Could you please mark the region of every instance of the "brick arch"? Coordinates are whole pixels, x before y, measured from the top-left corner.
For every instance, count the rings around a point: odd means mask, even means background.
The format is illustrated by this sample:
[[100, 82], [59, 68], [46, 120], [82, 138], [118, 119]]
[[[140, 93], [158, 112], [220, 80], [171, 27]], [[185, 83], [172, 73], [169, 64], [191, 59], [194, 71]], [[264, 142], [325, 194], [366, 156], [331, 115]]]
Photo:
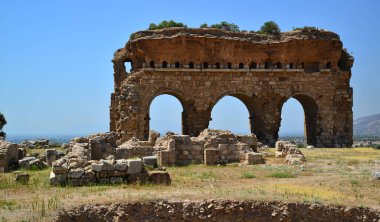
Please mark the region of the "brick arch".
[[141, 113], [144, 113], [144, 117], [143, 136], [141, 136], [145, 139], [148, 139], [149, 135], [150, 125], [150, 108], [151, 104], [155, 98], [161, 95], [170, 95], [176, 98], [181, 104], [183, 110], [182, 113], [181, 128], [182, 134], [189, 134], [189, 128], [187, 118], [188, 120], [188, 111], [190, 106], [191, 106], [189, 102], [186, 98], [184, 93], [180, 92], [179, 90], [175, 90], [166, 88], [160, 88], [153, 93], [151, 94], [147, 94], [143, 96], [141, 107]]
[[[280, 113], [280, 117], [281, 115], [282, 109], [284, 104], [291, 98], [295, 99], [300, 103], [303, 108], [304, 114], [304, 132], [307, 142], [307, 144], [317, 146], [318, 142], [317, 142], [319, 137], [318, 132], [318, 119], [322, 118], [319, 114], [319, 107], [318, 100], [314, 98], [315, 97], [307, 93], [296, 93], [284, 98], [283, 98], [279, 108]], [[281, 117], [280, 119], [279, 128], [281, 124]]]

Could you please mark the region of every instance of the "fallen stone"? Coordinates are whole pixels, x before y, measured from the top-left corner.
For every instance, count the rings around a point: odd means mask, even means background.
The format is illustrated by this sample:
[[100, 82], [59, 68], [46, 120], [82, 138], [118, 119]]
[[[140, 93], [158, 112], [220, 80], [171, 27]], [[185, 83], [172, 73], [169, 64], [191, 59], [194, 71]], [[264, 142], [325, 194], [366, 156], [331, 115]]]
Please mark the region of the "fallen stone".
[[142, 169], [142, 160], [138, 158], [139, 159], [131, 159], [127, 160], [128, 169], [127, 170], [127, 174], [136, 174], [141, 173]]
[[145, 156], [147, 157], [143, 157], [143, 164], [154, 167], [157, 167], [157, 157], [155, 156]]
[[307, 160], [305, 159], [304, 155], [300, 154], [288, 154], [285, 159], [285, 163], [286, 163], [290, 165], [297, 165], [301, 164]]
[[373, 172], [373, 175], [374, 179], [380, 180], [380, 171], [377, 171]]
[[59, 157], [58, 153], [56, 149], [47, 149], [46, 152], [46, 163], [50, 166], [51, 166], [53, 161], [57, 160]]
[[123, 159], [119, 160], [117, 160], [115, 166], [114, 164], [114, 169], [118, 171], [127, 171], [128, 165], [127, 161]]
[[169, 173], [165, 171], [152, 171], [148, 172], [149, 177], [149, 181], [154, 184], [170, 185], [171, 183], [171, 179]]
[[66, 182], [66, 174], [54, 174], [54, 172], [52, 172], [51, 171], [49, 180], [51, 185], [64, 185]]
[[17, 182], [23, 184], [27, 184], [29, 180], [30, 175], [28, 173], [16, 171], [14, 174], [15, 174], [15, 180], [14, 178], [15, 182]]
[[316, 148], [312, 145], [306, 145], [308, 146], [305, 148], [310, 149]]

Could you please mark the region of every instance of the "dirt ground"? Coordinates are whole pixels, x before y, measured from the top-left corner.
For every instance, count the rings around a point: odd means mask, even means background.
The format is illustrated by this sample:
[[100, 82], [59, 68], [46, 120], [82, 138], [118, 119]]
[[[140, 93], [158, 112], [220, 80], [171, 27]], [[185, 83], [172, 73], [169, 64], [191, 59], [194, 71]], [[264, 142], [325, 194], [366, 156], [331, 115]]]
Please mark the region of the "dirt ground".
[[302, 165], [290, 166], [283, 163], [283, 159], [273, 158], [274, 149], [263, 150], [267, 153], [266, 164], [245, 166], [234, 163], [223, 166], [213, 166], [193, 165], [182, 167], [167, 167], [172, 179], [172, 186], [160, 186], [148, 184], [141, 184], [105, 185], [81, 187], [51, 187], [48, 180], [50, 169], [39, 171], [27, 171], [32, 175], [28, 185], [17, 184], [13, 181], [14, 175], [10, 173], [0, 175], [0, 221], [50, 221], [59, 209], [73, 207], [85, 204], [144, 201], [162, 199], [172, 201], [193, 201], [217, 199], [297, 202], [330, 204], [343, 206], [368, 207], [380, 210], [380, 180], [373, 180], [372, 171], [380, 171], [380, 150], [369, 148], [350, 148], [340, 149], [324, 148], [322, 149], [301, 149], [308, 161]]

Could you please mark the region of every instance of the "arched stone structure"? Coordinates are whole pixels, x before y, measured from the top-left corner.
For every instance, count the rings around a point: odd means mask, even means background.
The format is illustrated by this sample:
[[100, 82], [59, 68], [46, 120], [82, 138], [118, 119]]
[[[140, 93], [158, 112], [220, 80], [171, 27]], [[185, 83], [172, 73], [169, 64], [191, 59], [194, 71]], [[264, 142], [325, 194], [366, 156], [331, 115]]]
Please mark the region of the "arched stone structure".
[[[168, 94], [175, 96], [181, 103], [184, 109], [182, 117], [182, 132], [195, 137], [204, 129], [208, 127], [213, 106], [225, 95], [231, 95], [241, 100], [249, 110], [251, 121], [251, 130], [261, 142], [272, 146], [278, 138], [278, 132], [281, 121], [281, 110], [284, 102], [292, 97], [298, 100], [304, 108], [306, 119], [306, 129], [308, 142], [316, 146], [331, 147], [350, 146], [352, 142], [352, 89], [349, 84], [353, 59], [343, 48], [338, 35], [327, 31], [292, 31], [276, 36], [239, 32], [230, 32], [214, 29], [199, 29], [173, 28], [161, 30], [136, 32], [124, 48], [117, 50], [113, 59], [115, 88], [111, 96], [110, 119], [110, 130], [117, 132], [120, 144], [134, 136], [140, 139], [147, 139], [149, 128], [149, 105], [157, 95]], [[132, 65], [132, 72], [127, 74], [124, 64], [128, 60]]]

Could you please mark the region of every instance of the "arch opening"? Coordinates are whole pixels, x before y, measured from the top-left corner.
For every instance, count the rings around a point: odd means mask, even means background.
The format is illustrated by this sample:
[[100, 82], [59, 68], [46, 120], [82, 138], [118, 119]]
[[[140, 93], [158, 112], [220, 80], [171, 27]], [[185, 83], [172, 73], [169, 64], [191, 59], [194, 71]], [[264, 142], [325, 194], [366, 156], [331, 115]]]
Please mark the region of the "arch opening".
[[189, 68], [192, 69], [194, 68], [194, 63], [192, 62], [189, 63]]
[[289, 69], [293, 69], [294, 68], [294, 64], [292, 63], [289, 64]]
[[214, 105], [211, 109], [211, 117], [209, 125], [209, 128], [215, 129], [228, 130], [234, 133], [239, 134], [248, 134], [253, 132], [253, 111], [252, 106], [249, 102], [249, 97], [242, 95], [226, 94], [219, 99]]
[[316, 138], [317, 134], [317, 124], [318, 106], [316, 102], [313, 98], [308, 95], [304, 94], [296, 94], [288, 99], [283, 103], [280, 111], [281, 115], [281, 120], [279, 130], [279, 134], [280, 138], [288, 137], [297, 138], [303, 138], [303, 141], [299, 141], [307, 144], [316, 146], [317, 144]]
[[282, 63], [278, 62], [277, 64], [276, 62], [276, 68], [281, 69], [282, 67]]
[[206, 62], [203, 63], [203, 68], [206, 69], [210, 68], [209, 67], [208, 63]]
[[239, 64], [239, 69], [244, 69], [244, 64], [242, 63]]
[[165, 61], [163, 61], [162, 64], [162, 68], [167, 68], [168, 67], [168, 63]]
[[130, 60], [128, 60], [124, 63], [126, 72], [129, 73], [133, 71], [132, 66], [132, 61]]
[[178, 62], [175, 63], [175, 68], [180, 68], [180, 63]]
[[149, 64], [150, 68], [155, 68], [155, 65], [153, 61], [149, 61], [151, 62]]
[[228, 69], [231, 69], [232, 68], [232, 64], [230, 63], [228, 63], [227, 66]]
[[257, 68], [257, 64], [254, 62], [251, 63], [249, 68], [252, 69], [256, 69]]
[[218, 62], [215, 64], [216, 68], [216, 69], [220, 69], [220, 63]]
[[179, 134], [183, 134], [183, 129], [185, 122], [184, 123], [185, 110], [182, 102], [180, 98], [175, 95], [164, 93], [153, 98], [150, 104], [148, 111], [146, 115], [147, 125], [145, 135], [146, 138], [149, 134], [150, 129], [158, 131], [161, 135], [165, 135], [169, 131]]
[[331, 69], [331, 62], [327, 62], [326, 65], [326, 69]]

